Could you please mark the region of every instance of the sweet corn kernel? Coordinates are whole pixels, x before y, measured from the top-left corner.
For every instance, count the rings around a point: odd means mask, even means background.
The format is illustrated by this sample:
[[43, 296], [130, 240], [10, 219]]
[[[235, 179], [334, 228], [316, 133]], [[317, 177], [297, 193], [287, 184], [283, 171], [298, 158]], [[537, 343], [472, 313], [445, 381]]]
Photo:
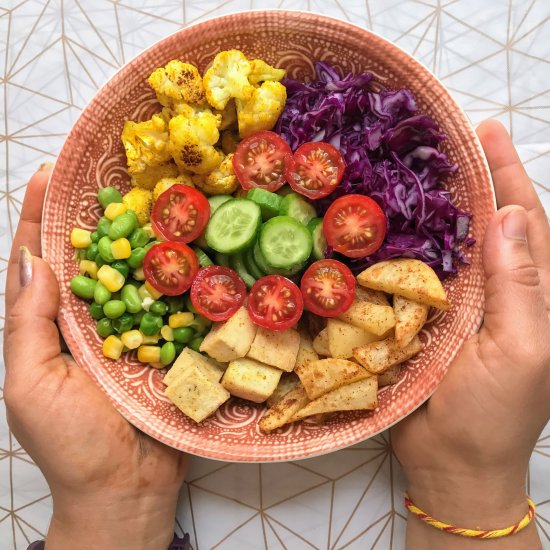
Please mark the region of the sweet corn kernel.
[[138, 348], [137, 355], [138, 361], [145, 363], [160, 363], [160, 356], [161, 348], [157, 346], [147, 345], [143, 345]]
[[167, 341], [171, 342], [174, 340], [173, 331], [171, 327], [167, 325], [164, 325], [161, 329], [160, 333], [163, 339]]
[[142, 333], [138, 330], [133, 330], [124, 332], [121, 336], [121, 340], [125, 347], [129, 349], [135, 349], [143, 344], [143, 337]]
[[165, 365], [163, 363], [159, 362], [153, 362], [155, 363], [150, 363], [150, 366], [154, 368], [159, 369], [165, 368]]
[[94, 261], [86, 260], [81, 260], [79, 264], [79, 271], [81, 275], [89, 274], [92, 279], [97, 280], [98, 266]]
[[112, 242], [111, 247], [111, 253], [115, 259], [126, 259], [130, 257], [131, 253], [131, 246], [129, 240], [125, 238], [121, 238]]
[[73, 228], [70, 237], [71, 243], [74, 248], [81, 249], [87, 248], [91, 243], [91, 232], [87, 230], [79, 228]]
[[111, 292], [116, 292], [121, 289], [124, 285], [125, 281], [125, 277], [118, 271], [108, 265], [104, 265], [97, 271], [97, 277], [104, 287]]
[[154, 335], [150, 336], [146, 335], [140, 331], [140, 333], [142, 336], [142, 344], [157, 344], [160, 339], [160, 334], [158, 333]]
[[188, 326], [192, 323], [194, 319], [194, 315], [189, 312], [181, 312], [170, 315], [168, 321], [169, 327], [173, 329], [176, 328], [184, 327]]
[[120, 339], [114, 335], [109, 335], [104, 341], [102, 350], [105, 357], [115, 360], [119, 359], [122, 353], [124, 345]]
[[133, 273], [133, 278], [137, 281], [144, 281], [145, 279], [145, 277], [144, 272], [142, 267], [135, 269]]
[[110, 203], [107, 207], [104, 212], [105, 217], [112, 221], [119, 215], [125, 213], [127, 210], [127, 206], [123, 203]]
[[143, 302], [146, 298], [150, 299], [154, 301], [146, 286], [144, 284], [138, 288], [138, 293], [142, 301]]
[[147, 281], [145, 281], [144, 285], [149, 294], [153, 299], [158, 300], [161, 296], [162, 298], [163, 294], [157, 290]]

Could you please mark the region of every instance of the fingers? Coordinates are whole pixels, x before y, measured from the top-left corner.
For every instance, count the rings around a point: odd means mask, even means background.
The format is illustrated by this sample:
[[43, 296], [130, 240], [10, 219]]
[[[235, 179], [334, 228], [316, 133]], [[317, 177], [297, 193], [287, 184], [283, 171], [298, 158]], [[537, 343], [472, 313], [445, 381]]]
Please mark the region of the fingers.
[[16, 297], [19, 287], [18, 268], [20, 246], [26, 246], [34, 256], [41, 256], [41, 231], [42, 209], [47, 185], [51, 171], [51, 165], [46, 164], [32, 176], [27, 186], [19, 223], [13, 243], [8, 268], [6, 287], [6, 314], [9, 315], [9, 311]]

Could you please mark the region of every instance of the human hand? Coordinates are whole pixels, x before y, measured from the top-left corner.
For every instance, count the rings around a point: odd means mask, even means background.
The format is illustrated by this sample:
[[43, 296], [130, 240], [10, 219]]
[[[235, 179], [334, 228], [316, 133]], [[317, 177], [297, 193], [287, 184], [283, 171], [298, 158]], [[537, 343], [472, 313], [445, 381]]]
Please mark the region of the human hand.
[[107, 397], [70, 356], [61, 352], [59, 334], [55, 323], [59, 302], [59, 289], [54, 273], [40, 257], [40, 234], [42, 207], [50, 169], [35, 173], [28, 185], [8, 268], [4, 344], [6, 375], [4, 394], [10, 428], [46, 477], [52, 493], [54, 512], [47, 538], [47, 550], [72, 548], [109, 550], [140, 549], [161, 550], [168, 547], [173, 537], [175, 512], [179, 490], [182, 484], [186, 465], [185, 455], [154, 440], [137, 430], [116, 412]]
[[[484, 323], [479, 332], [464, 345], [438, 389], [425, 406], [396, 426], [392, 433], [393, 447], [408, 479], [410, 497], [422, 509], [441, 520], [463, 527], [490, 529], [514, 524], [527, 512], [525, 482], [529, 459], [538, 437], [550, 417], [550, 230], [545, 212], [504, 128], [496, 121], [485, 121], [477, 130], [491, 170], [499, 209], [492, 219], [484, 236], [483, 259], [486, 278]], [[533, 548], [537, 546], [535, 528], [531, 524], [529, 533], [509, 537], [509, 541], [502, 539], [500, 548]], [[420, 523], [409, 522], [409, 534], [436, 537], [437, 530]], [[448, 548], [470, 548], [471, 541], [442, 533]], [[411, 548], [432, 548], [425, 542]], [[441, 548], [439, 538], [433, 547]]]

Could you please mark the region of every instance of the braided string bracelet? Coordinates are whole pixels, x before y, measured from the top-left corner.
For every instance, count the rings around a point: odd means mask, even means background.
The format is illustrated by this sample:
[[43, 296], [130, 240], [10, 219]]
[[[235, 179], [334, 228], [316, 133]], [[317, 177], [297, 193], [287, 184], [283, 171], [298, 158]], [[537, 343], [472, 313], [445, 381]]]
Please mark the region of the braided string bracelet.
[[528, 496], [527, 499], [529, 508], [527, 513], [520, 521], [513, 525], [505, 528], [493, 530], [480, 530], [457, 527], [438, 520], [430, 516], [418, 508], [405, 493], [404, 502], [405, 506], [412, 514], [416, 515], [419, 519], [435, 528], [445, 532], [461, 536], [485, 539], [499, 538], [512, 535], [518, 533], [530, 524], [535, 515], [535, 504]]

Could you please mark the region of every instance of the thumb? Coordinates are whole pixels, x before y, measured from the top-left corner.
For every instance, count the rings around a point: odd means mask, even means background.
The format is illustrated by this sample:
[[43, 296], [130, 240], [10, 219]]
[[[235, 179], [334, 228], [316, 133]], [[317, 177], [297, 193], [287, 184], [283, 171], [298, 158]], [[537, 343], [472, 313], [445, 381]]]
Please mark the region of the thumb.
[[485, 293], [485, 312], [484, 325], [494, 335], [498, 334], [506, 338], [508, 345], [521, 342], [521, 338], [530, 339], [537, 330], [538, 320], [545, 318], [546, 313], [544, 295], [540, 284], [538, 270], [533, 260], [527, 239], [528, 220], [527, 211], [519, 206], [506, 206], [498, 211], [489, 222], [483, 244], [483, 259], [486, 278]]

